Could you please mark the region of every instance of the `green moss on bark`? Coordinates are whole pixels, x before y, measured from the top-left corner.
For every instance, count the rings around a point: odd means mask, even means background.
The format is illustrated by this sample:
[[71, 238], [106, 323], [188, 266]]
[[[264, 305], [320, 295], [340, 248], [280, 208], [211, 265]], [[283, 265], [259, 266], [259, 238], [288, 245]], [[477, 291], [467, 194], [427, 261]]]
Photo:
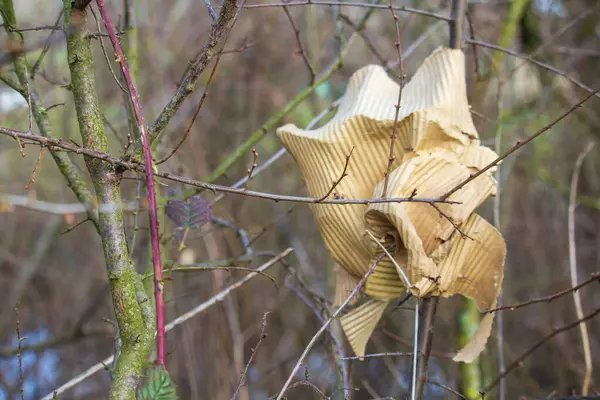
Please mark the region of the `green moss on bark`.
[[[86, 157], [86, 163], [94, 185], [98, 202], [107, 206], [99, 215], [99, 232], [101, 236], [113, 303], [119, 330], [121, 346], [115, 367], [110, 395], [112, 399], [135, 399], [136, 389], [152, 344], [154, 331], [154, 314], [151, 303], [141, 284], [140, 277], [136, 272], [130, 257], [123, 222], [123, 209], [120, 191], [121, 174], [113, 166], [100, 160]], [[85, 27], [86, 10], [71, 9], [71, 0], [65, 0], [65, 29], [67, 40], [68, 62], [71, 75], [71, 89], [74, 99], [80, 131], [85, 146], [91, 149], [104, 152], [108, 151], [108, 142], [100, 111], [95, 81], [90, 39]]]

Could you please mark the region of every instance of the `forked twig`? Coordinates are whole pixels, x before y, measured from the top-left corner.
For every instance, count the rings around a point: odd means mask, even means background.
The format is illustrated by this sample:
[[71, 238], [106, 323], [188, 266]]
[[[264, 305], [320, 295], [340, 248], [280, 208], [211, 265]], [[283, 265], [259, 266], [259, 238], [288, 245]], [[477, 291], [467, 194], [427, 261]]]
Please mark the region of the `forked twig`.
[[430, 203], [430, 206], [434, 208], [437, 212], [438, 211], [439, 215], [449, 221], [456, 231], [458, 231], [461, 236], [462, 239], [467, 239], [467, 238], [472, 240], [474, 239], [469, 236], [456, 224], [451, 217], [446, 214], [434, 203]]
[[[165, 331], [168, 332], [177, 326], [180, 325], [198, 314], [219, 303], [232, 292], [241, 287], [255, 277], [259, 275], [258, 273], [251, 273], [191, 310], [183, 314], [165, 326]], [[103, 360], [48, 394], [40, 400], [52, 400], [54, 396], [63, 393], [72, 388], [87, 378], [104, 369], [104, 365], [109, 365], [114, 360], [114, 355]], [[255, 272], [263, 272], [277, 263], [293, 251], [293, 248], [288, 248], [277, 256], [271, 259], [257, 268]]]
[[521, 364], [528, 356], [555, 336], [559, 334], [567, 331], [586, 321], [590, 320], [600, 313], [600, 307], [585, 316], [559, 328], [555, 329], [549, 334], [543, 338], [537, 343], [523, 353], [508, 366], [504, 372], [500, 374], [484, 389], [481, 392], [483, 396], [498, 384], [499, 381], [503, 379]]
[[346, 154], [345, 163], [343, 170], [340, 176], [337, 180], [333, 182], [332, 186], [327, 193], [316, 201], [314, 202], [316, 203], [320, 203], [326, 200], [329, 196], [334, 190], [348, 174], [347, 173], [348, 166], [349, 164], [350, 158], [354, 150], [354, 146], [352, 148], [348, 154]]
[[266, 311], [262, 318], [262, 325], [260, 334], [259, 339], [256, 345], [252, 349], [252, 353], [246, 365], [244, 370], [241, 375], [236, 388], [230, 400], [236, 399], [240, 389], [244, 383], [245, 378], [247, 374], [249, 368], [263, 340], [267, 338], [266, 330], [267, 322], [267, 318], [270, 313], [269, 311]]
[[376, 259], [364, 276], [361, 279], [345, 300], [315, 334], [305, 348], [285, 383], [277, 396], [276, 400], [281, 400], [305, 358], [318, 339], [331, 323], [341, 312], [344, 308], [361, 288], [365, 283], [367, 279], [373, 272], [376, 267], [386, 254], [382, 252]]
[[600, 87], [590, 93], [584, 98], [578, 102], [550, 123], [533, 134], [523, 141], [517, 141], [515, 145], [486, 166], [481, 169], [477, 172], [471, 175], [452, 189], [439, 198], [445, 200], [462, 188], [467, 184], [483, 174], [509, 156], [541, 135], [552, 128], [558, 123], [584, 104], [588, 100], [592, 97], [597, 95], [600, 91]]

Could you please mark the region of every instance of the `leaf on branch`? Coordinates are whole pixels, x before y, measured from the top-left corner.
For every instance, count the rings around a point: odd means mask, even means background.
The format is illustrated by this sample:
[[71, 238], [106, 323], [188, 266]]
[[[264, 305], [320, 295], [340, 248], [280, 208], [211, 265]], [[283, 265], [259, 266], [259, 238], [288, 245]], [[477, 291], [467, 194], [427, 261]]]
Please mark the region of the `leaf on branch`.
[[210, 204], [208, 201], [199, 196], [194, 196], [186, 201], [180, 200], [169, 200], [166, 204], [165, 210], [168, 217], [176, 224], [178, 228], [195, 229], [210, 221], [212, 214]]
[[173, 400], [177, 399], [175, 388], [175, 386], [168, 373], [164, 368], [157, 366], [150, 372], [148, 383], [138, 392], [138, 399], [143, 400]]

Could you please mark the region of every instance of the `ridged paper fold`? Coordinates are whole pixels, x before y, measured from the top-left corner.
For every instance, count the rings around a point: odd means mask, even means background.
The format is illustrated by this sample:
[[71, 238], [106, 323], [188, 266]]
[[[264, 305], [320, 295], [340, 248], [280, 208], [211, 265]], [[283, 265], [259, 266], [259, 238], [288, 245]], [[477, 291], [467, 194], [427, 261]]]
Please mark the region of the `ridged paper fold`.
[[[329, 197], [343, 199], [362, 199], [382, 196], [390, 149], [390, 137], [395, 124], [397, 133], [386, 197], [440, 197], [497, 158], [493, 151], [481, 145], [470, 114], [465, 81], [465, 59], [461, 50], [439, 49], [426, 59], [403, 89], [398, 118], [395, 122], [397, 100], [400, 87], [379, 66], [369, 65], [357, 71], [352, 77], [335, 116], [323, 127], [313, 130], [303, 130], [291, 124], [279, 128], [277, 133], [300, 167], [309, 195], [318, 198], [327, 193], [342, 174], [349, 154], [347, 174], [335, 188]], [[474, 299], [480, 308], [491, 305], [501, 287], [505, 252], [504, 241], [497, 231], [473, 212], [487, 197], [495, 195], [496, 185], [491, 168], [451, 195], [448, 199], [460, 204], [404, 202], [363, 205], [328, 205], [315, 203], [310, 205], [327, 248], [341, 269], [336, 272], [337, 281], [335, 302], [340, 305], [381, 252], [381, 245], [389, 249], [395, 262], [385, 256], [365, 282], [364, 292], [371, 300], [345, 316], [342, 324], [355, 352], [360, 355], [387, 303], [408, 289], [417, 297], [461, 295]], [[476, 345], [468, 344], [458, 360], [472, 360], [484, 346], [491, 327], [492, 314], [487, 314], [483, 321]], [[409, 278], [409, 289], [400, 278], [403, 273]]]

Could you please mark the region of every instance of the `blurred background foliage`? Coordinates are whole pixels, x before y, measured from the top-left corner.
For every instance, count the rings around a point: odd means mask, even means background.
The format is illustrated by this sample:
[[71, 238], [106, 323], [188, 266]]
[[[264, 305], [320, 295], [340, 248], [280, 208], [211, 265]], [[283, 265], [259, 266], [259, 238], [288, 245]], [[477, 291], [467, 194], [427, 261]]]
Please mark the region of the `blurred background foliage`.
[[[292, 246], [295, 250], [288, 266], [274, 266], [269, 272], [279, 286], [260, 276], [216, 306], [167, 334], [167, 365], [181, 399], [229, 399], [259, 338], [264, 310], [270, 310], [266, 337], [254, 359], [239, 399], [265, 399], [278, 391], [305, 346], [322, 323], [298, 295], [298, 275], [310, 290], [327, 298], [333, 287], [332, 263], [307, 206], [268, 202], [240, 196], [227, 196], [213, 207], [212, 214], [259, 238], [252, 244], [254, 251], [276, 252]], [[24, 350], [25, 398], [35, 399], [112, 353], [114, 345], [114, 319], [99, 237], [89, 222], [65, 233], [66, 229], [83, 220], [83, 214], [55, 215], [14, 206], [0, 197], [0, 354], [0, 400], [20, 397], [15, 360], [15, 306], [18, 300]], [[503, 290], [505, 305], [547, 295], [569, 287], [567, 212], [570, 179], [576, 159], [587, 144], [600, 139], [599, 101], [593, 98], [580, 110], [501, 164], [499, 221], [509, 249]], [[229, 38], [204, 105], [186, 143], [161, 169], [196, 179], [204, 178], [238, 145], [310, 83], [310, 75], [299, 53], [295, 33], [281, 7], [276, 8], [243, 9]], [[600, 84], [600, 8], [595, 0], [468, 1], [473, 38], [509, 48], [553, 66], [594, 89]], [[468, 92], [483, 143], [502, 152], [544, 126], [587, 93], [566, 78], [492, 49], [466, 44]], [[135, 22], [120, 34], [128, 49], [147, 124], [153, 120], [173, 93], [187, 65], [204, 44], [212, 23], [203, 2], [184, 0], [162, 2], [109, 0], [114, 23]], [[580, 390], [584, 367], [579, 332], [575, 329], [557, 336], [506, 379], [507, 397], [569, 395]], [[438, 312], [429, 379], [468, 394], [470, 383], [483, 386], [497, 376], [497, 344], [493, 336], [480, 362], [470, 366], [471, 381], [460, 380], [462, 367], [449, 359], [479, 315], [460, 299], [443, 299]], [[353, 42], [340, 70], [283, 119], [303, 127], [343, 93], [348, 78], [357, 69], [369, 63], [395, 64], [395, 28], [389, 10], [376, 10], [361, 38]], [[25, 190], [38, 156], [37, 148], [28, 145], [22, 159], [15, 141], [5, 135], [0, 140], [0, 195], [16, 195], [56, 203], [76, 202], [49, 155], [43, 155], [34, 185]], [[356, 22], [366, 10], [359, 7], [302, 6], [289, 8], [314, 71], [323, 71], [335, 58], [352, 29], [339, 15]], [[81, 143], [71, 94], [63, 33], [58, 31], [35, 82], [54, 130], [65, 139]], [[597, 147], [582, 166], [576, 217], [576, 237], [580, 281], [600, 269], [600, 166]], [[576, 320], [571, 296], [566, 296], [551, 303], [535, 305], [504, 314], [504, 353], [508, 364], [556, 327]], [[354, 399], [406, 398], [410, 383], [410, 360], [406, 357], [386, 357], [350, 362]], [[166, 289], [167, 319], [180, 315], [245, 274], [239, 271], [218, 270], [202, 272], [173, 272]], [[131, 126], [124, 97], [108, 67], [97, 35], [93, 41], [99, 95], [114, 155], [121, 155]], [[424, 16], [399, 12], [408, 79], [428, 53], [448, 42], [447, 24]], [[198, 262], [236, 257], [244, 252], [234, 230], [210, 223], [188, 233], [186, 258]], [[366, 352], [411, 351], [413, 315], [409, 304], [387, 313]], [[292, 158], [288, 154], [250, 182], [251, 189], [275, 193], [304, 194], [303, 182]], [[329, 393], [338, 379], [328, 336], [308, 356], [298, 379], [307, 379]], [[156, 159], [168, 154], [187, 128], [209, 75], [206, 71], [195, 90], [168, 127], [155, 151]], [[15, 4], [19, 27], [51, 26], [57, 21], [62, 1], [16, 0]], [[149, 261], [145, 197], [141, 196], [142, 211], [126, 215], [127, 232], [139, 271], [145, 270]], [[0, 81], [0, 124], [11, 128], [28, 130], [27, 103]], [[101, 371], [59, 398], [106, 398], [110, 375]], [[259, 165], [282, 146], [272, 130], [256, 146]], [[251, 152], [229, 169], [218, 183], [231, 184], [244, 176], [252, 160]], [[23, 32], [26, 43], [37, 48], [26, 56], [32, 65], [49, 33], [48, 29]], [[449, 3], [442, 0], [393, 2], [448, 15]], [[594, 284], [580, 290], [586, 313], [600, 307], [600, 292]], [[121, 185], [124, 200], [134, 202], [139, 191], [137, 180], [127, 178]], [[600, 352], [600, 320], [589, 321], [592, 355]], [[287, 394], [290, 399], [320, 398], [309, 387], [297, 386]], [[178, 242], [172, 241], [162, 257], [176, 262], [181, 256]], [[452, 395], [438, 386], [427, 385], [426, 398], [447, 398]], [[483, 205], [482, 215], [493, 221], [493, 200]], [[600, 391], [597, 357], [591, 391]], [[160, 191], [186, 189], [170, 181]], [[92, 14], [87, 21], [89, 31], [98, 31]], [[175, 223], [165, 220], [165, 232], [175, 232]], [[109, 43], [104, 37], [113, 69], [117, 70]], [[85, 165], [80, 155], [71, 157], [83, 171]], [[249, 267], [260, 265], [266, 258], [254, 257]], [[13, 77], [9, 66], [2, 67], [3, 76]], [[215, 194], [203, 191], [202, 196], [211, 201]], [[133, 235], [137, 217], [140, 231]]]

